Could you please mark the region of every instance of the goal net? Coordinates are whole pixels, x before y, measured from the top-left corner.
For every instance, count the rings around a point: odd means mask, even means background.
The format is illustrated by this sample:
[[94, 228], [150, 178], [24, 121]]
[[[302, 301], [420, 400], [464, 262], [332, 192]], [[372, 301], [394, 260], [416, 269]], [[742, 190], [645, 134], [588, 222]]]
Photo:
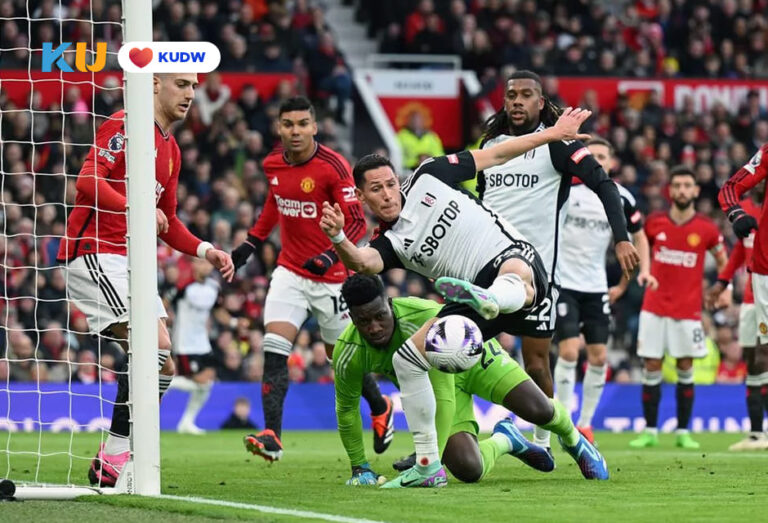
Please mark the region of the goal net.
[[[152, 301], [135, 291], [137, 271], [129, 269], [138, 249], [146, 255], [155, 252], [153, 180], [144, 183], [130, 173], [147, 171], [140, 158], [152, 157], [152, 133], [151, 84], [150, 75], [124, 75], [117, 63], [117, 52], [124, 41], [151, 40], [151, 0], [127, 0], [123, 3], [74, 0], [8, 0], [0, 2], [0, 263], [0, 476], [16, 483], [18, 498], [60, 498], [112, 490], [91, 487], [88, 473], [97, 452], [108, 438], [118, 379], [136, 380], [137, 357], [125, 347], [136, 346], [136, 330], [142, 322], [151, 322], [144, 337], [157, 341], [154, 316], [137, 318], [134, 312]], [[98, 229], [108, 227], [107, 212], [128, 221], [128, 270], [131, 280], [127, 303], [121, 303], [107, 278], [99, 277], [99, 266], [88, 271], [99, 291], [89, 294], [89, 307], [97, 311], [121, 309], [129, 313], [129, 335], [123, 340], [88, 323], [85, 312], [77, 308], [66, 289], [80, 279], [65, 237], [79, 234], [70, 222], [77, 206]], [[101, 160], [126, 147], [128, 212], [101, 211], [75, 200], [77, 180], [85, 162]], [[135, 395], [131, 386], [131, 396], [123, 404], [131, 410], [132, 434], [143, 432], [144, 446], [132, 441], [131, 458], [114, 491], [137, 492], [139, 461], [143, 471], [149, 465], [148, 493], [159, 493], [159, 458], [157, 420], [138, 417], [157, 415], [157, 392], [146, 406], [146, 390]], [[125, 107], [126, 131], [123, 143], [117, 138], [105, 148], [95, 148], [96, 129]], [[151, 299], [156, 293], [156, 272], [139, 282]], [[157, 376], [157, 353], [140, 359], [153, 362], [148, 372]], [[153, 272], [155, 256], [142, 267]], [[94, 255], [103, 248], [94, 240]], [[137, 96], [143, 96], [143, 110], [136, 102]], [[136, 430], [137, 419], [143, 424], [144, 431]]]

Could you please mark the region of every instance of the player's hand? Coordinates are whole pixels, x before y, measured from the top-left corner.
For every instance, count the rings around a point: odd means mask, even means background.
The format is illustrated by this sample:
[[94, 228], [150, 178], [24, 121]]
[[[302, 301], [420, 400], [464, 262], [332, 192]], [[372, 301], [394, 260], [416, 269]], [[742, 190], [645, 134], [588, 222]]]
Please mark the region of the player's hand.
[[320, 226], [324, 233], [329, 237], [335, 236], [341, 232], [345, 224], [345, 220], [344, 215], [338, 203], [334, 203], [332, 207], [328, 201], [323, 202], [322, 216], [320, 222]]
[[613, 305], [621, 298], [626, 291], [626, 286], [622, 285], [616, 285], [609, 288], [608, 291], [609, 304]]
[[303, 264], [303, 268], [315, 275], [322, 276], [335, 264], [338, 259], [333, 251], [330, 252], [326, 251], [308, 260]]
[[556, 123], [553, 128], [559, 133], [561, 140], [587, 140], [591, 138], [591, 135], [584, 133], [579, 133], [579, 129], [584, 122], [592, 115], [592, 111], [584, 109], [567, 107], [563, 112]]
[[624, 275], [628, 281], [630, 281], [633, 273], [640, 263], [640, 256], [632, 243], [628, 241], [621, 241], [616, 244], [615, 249], [616, 258], [620, 265]]
[[727, 282], [723, 280], [719, 280], [709, 288], [705, 293], [705, 305], [709, 310], [714, 310], [730, 306], [732, 299], [732, 292], [728, 288]]
[[215, 249], [208, 249], [205, 254], [206, 260], [210, 262], [215, 268], [219, 270], [223, 277], [227, 282], [231, 282], [234, 276], [235, 268], [232, 259], [228, 253], [214, 248]]
[[639, 285], [643, 287], [654, 291], [658, 289], [659, 284], [657, 279], [649, 272], [643, 272], [638, 275], [637, 280]]
[[361, 465], [352, 467], [352, 477], [346, 481], [346, 485], [351, 486], [374, 486], [383, 484], [387, 479], [373, 471], [368, 463], [365, 463]]
[[165, 214], [161, 209], [157, 208], [156, 211], [156, 234], [160, 235], [168, 232], [169, 228], [169, 223], [167, 218]]
[[728, 217], [731, 219], [734, 232], [739, 238], [743, 239], [749, 236], [752, 230], [758, 230], [758, 224], [755, 218], [747, 213], [743, 210], [736, 210]]
[[234, 270], [236, 271], [241, 267], [247, 263], [249, 257], [256, 252], [261, 245], [261, 241], [257, 238], [249, 235], [247, 240], [233, 250], [231, 258], [234, 265]]

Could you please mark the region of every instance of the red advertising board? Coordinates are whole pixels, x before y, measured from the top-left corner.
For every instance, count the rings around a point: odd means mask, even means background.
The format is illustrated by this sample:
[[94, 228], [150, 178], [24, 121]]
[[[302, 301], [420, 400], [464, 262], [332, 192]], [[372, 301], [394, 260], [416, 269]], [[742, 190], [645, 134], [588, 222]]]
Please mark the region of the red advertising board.
[[[697, 112], [710, 110], [716, 103], [721, 103], [730, 111], [735, 113], [744, 101], [749, 91], [754, 89], [758, 92], [762, 105], [768, 108], [768, 81], [764, 80], [696, 79], [647, 79], [625, 78], [589, 78], [559, 77], [558, 82], [559, 96], [569, 105], [578, 105], [587, 90], [595, 90], [601, 109], [612, 109], [620, 92], [629, 95], [631, 105], [638, 108], [643, 106], [651, 91], [658, 91], [665, 106], [680, 109], [685, 102], [686, 98], [691, 97]], [[494, 107], [499, 107], [503, 100], [504, 84], [500, 83], [490, 96]]]
[[[122, 83], [122, 71], [106, 71], [94, 73], [54, 73], [30, 72], [23, 70], [0, 70], [0, 91], [19, 107], [29, 107], [29, 102], [30, 89], [33, 84], [36, 92], [42, 93], [42, 103], [45, 108], [54, 102], [60, 103], [64, 94], [70, 87], [75, 86], [80, 89], [82, 98], [89, 104], [92, 98], [93, 85], [103, 87], [107, 78], [113, 77]], [[271, 97], [279, 83], [285, 79], [296, 82], [294, 75], [285, 73], [277, 74], [242, 73], [220, 73], [224, 84], [229, 86], [232, 92], [232, 98], [237, 98], [244, 85], [251, 84], [258, 89], [262, 98], [267, 98]], [[199, 80], [203, 82], [206, 75], [198, 74]]]

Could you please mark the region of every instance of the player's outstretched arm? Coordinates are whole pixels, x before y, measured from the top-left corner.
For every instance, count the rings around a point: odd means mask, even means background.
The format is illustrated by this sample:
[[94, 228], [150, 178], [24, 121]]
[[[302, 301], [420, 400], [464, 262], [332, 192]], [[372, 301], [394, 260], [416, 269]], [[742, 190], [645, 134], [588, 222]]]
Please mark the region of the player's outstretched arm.
[[591, 111], [578, 108], [574, 109], [569, 107], [562, 114], [555, 125], [542, 131], [515, 137], [485, 149], [471, 151], [478, 171], [502, 164], [518, 156], [547, 143], [563, 140], [580, 140], [589, 139], [591, 135], [579, 133], [579, 129], [583, 122], [591, 116]]
[[634, 244], [640, 259], [639, 265], [640, 267], [639, 273], [637, 279], [639, 285], [655, 290], [658, 288], [658, 280], [650, 273], [650, 248], [647, 236], [644, 231], [641, 229], [633, 234]]
[[228, 253], [218, 249], [213, 248], [207, 250], [205, 253], [205, 259], [211, 263], [222, 275], [226, 282], [231, 282], [233, 278], [235, 270], [232, 259]]
[[375, 249], [368, 247], [358, 247], [347, 238], [343, 231], [345, 222], [344, 215], [337, 202], [332, 206], [326, 200], [323, 204], [323, 214], [320, 221], [320, 226], [323, 231], [331, 240], [337, 253], [344, 264], [348, 269], [365, 274], [377, 274], [383, 271], [384, 263], [379, 252]]

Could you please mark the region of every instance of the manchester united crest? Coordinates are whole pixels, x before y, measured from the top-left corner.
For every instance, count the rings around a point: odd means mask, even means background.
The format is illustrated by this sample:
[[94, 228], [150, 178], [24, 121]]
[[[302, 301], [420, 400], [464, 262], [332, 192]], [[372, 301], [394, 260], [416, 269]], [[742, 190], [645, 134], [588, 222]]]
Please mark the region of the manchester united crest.
[[759, 326], [759, 330], [762, 336], [763, 335], [768, 335], [768, 325], [765, 324], [767, 323], [761, 322], [760, 322]]
[[687, 236], [687, 242], [689, 246], [694, 247], [698, 246], [701, 242], [701, 237], [696, 233], [692, 233]]
[[312, 177], [307, 177], [303, 179], [302, 178], [300, 185], [301, 189], [306, 193], [309, 193], [313, 191], [315, 187], [315, 183]]

